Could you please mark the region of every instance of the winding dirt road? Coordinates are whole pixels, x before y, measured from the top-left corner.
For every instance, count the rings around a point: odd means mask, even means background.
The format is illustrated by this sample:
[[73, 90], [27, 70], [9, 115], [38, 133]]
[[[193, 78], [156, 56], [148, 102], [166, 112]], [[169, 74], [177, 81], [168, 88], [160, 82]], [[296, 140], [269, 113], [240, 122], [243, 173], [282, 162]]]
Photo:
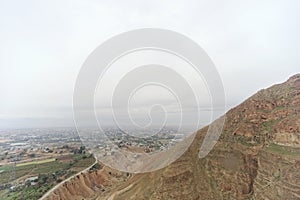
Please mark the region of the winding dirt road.
[[78, 175], [82, 174], [80, 173], [85, 173], [94, 165], [98, 162], [97, 158], [93, 157], [95, 158], [95, 162], [91, 165], [83, 170], [79, 172], [64, 180], [55, 186], [42, 196], [39, 200], [43, 200], [48, 196], [55, 190], [65, 183], [66, 182], [70, 180]]

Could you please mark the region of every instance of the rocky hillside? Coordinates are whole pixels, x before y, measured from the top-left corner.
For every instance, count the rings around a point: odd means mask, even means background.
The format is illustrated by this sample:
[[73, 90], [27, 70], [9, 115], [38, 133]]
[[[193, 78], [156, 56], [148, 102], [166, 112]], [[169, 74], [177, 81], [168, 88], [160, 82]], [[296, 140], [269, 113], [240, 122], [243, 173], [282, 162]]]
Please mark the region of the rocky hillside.
[[[85, 180], [83, 176], [74, 182], [75, 186], [70, 183], [56, 193], [56, 199], [76, 199], [72, 197], [98, 199], [120, 200], [129, 199], [176, 199], [180, 200], [205, 199], [283, 199], [291, 200], [300, 198], [300, 74], [296, 74], [285, 82], [260, 91], [238, 106], [227, 113], [223, 133], [212, 151], [204, 159], [199, 159], [198, 153], [208, 127], [206, 127], [198, 131], [190, 148], [176, 161], [163, 169], [150, 173], [132, 175], [127, 179], [120, 179], [110, 184], [115, 186], [106, 187], [105, 190], [87, 189], [89, 195], [79, 192], [83, 188], [92, 188], [90, 181], [101, 179], [101, 175], [90, 175]], [[99, 188], [103, 187], [104, 183], [99, 180], [97, 184]]]
[[194, 141], [189, 150], [174, 163], [163, 169], [151, 173], [135, 175], [125, 183], [116, 189], [105, 194], [100, 195], [98, 199], [194, 199], [300, 199], [300, 74], [297, 74], [284, 83], [262, 90], [226, 114], [226, 120], [223, 132], [217, 144], [205, 159], [198, 159], [198, 152], [207, 129], [207, 127], [198, 132]]
[[102, 169], [91, 169], [88, 171], [75, 176], [71, 180], [66, 182], [61, 186], [56, 189], [48, 196], [42, 200], [74, 200], [93, 199], [97, 198], [98, 195], [105, 192], [107, 190], [111, 191], [113, 189], [118, 186], [119, 183], [123, 183], [130, 175], [126, 173], [122, 173], [104, 166], [100, 164], [97, 165]]

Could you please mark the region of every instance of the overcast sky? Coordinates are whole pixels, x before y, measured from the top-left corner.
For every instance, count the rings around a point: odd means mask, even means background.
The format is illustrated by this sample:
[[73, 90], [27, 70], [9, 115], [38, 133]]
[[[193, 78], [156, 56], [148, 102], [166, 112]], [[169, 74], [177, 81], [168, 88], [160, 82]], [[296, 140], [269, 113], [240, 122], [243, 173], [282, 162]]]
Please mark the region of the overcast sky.
[[182, 33], [197, 42], [208, 54], [216, 65], [224, 84], [228, 108], [235, 106], [259, 90], [286, 80], [290, 76], [299, 72], [300, 58], [299, 54], [300, 50], [300, 1], [296, 0], [292, 1], [286, 0], [279, 1], [273, 0], [246, 1], [234, 0], [222, 1], [218, 0], [188, 1], [180, 1], [176, 0], [168, 1], [155, 0], [149, 1], [103, 1], [95, 0], [87, 1], [81, 0], [17, 1], [13, 0], [7, 1], [1, 0], [0, 6], [0, 128], [73, 126], [72, 111], [72, 100], [73, 90], [77, 75], [82, 64], [90, 53], [100, 44], [111, 37], [120, 33], [134, 29], [148, 27], [169, 29]]

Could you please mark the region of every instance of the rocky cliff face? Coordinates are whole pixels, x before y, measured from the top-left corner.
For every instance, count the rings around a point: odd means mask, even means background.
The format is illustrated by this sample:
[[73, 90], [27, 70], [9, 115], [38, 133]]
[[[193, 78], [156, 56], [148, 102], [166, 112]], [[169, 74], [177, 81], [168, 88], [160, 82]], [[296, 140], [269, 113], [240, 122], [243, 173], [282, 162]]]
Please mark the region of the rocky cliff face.
[[[97, 199], [179, 199], [272, 199], [300, 199], [300, 78], [300, 74], [292, 77], [284, 83], [262, 90], [226, 114], [226, 120], [222, 135], [212, 151], [203, 160], [198, 157], [199, 149], [206, 133], [207, 127], [198, 131], [190, 148], [175, 162], [163, 169], [150, 173], [134, 175], [103, 192], [97, 194]], [[71, 191], [65, 185], [60, 196]], [[78, 181], [74, 184], [80, 184], [84, 181]], [[68, 197], [62, 199], [74, 199]], [[90, 188], [90, 184], [85, 184]]]

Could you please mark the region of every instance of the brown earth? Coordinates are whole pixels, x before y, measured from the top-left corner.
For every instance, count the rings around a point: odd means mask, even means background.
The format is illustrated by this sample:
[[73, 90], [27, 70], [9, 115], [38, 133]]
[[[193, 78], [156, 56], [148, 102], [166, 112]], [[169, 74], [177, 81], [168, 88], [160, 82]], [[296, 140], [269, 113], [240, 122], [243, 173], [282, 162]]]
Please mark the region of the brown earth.
[[[154, 172], [133, 175], [125, 181], [119, 179], [114, 182], [111, 176], [93, 173], [86, 175], [63, 187], [56, 194], [56, 199], [112, 199], [118, 200], [131, 199], [176, 199], [180, 200], [189, 199], [289, 199], [300, 199], [300, 74], [297, 74], [284, 83], [275, 85], [269, 88], [260, 91], [235, 108], [228, 111], [222, 134], [214, 148], [205, 158], [199, 160], [198, 153], [208, 127], [202, 129], [198, 131], [191, 146], [177, 161], [162, 169]], [[103, 191], [91, 189], [93, 180], [101, 188], [106, 181], [112, 186]]]
[[102, 169], [96, 170], [91, 170], [85, 173], [81, 173], [81, 174], [76, 176], [69, 181], [68, 181], [61, 186], [55, 190], [48, 196], [44, 200], [76, 200], [91, 199], [95, 199], [97, 195], [101, 194], [107, 190], [111, 190], [119, 184], [117, 183], [124, 182], [128, 177], [127, 173], [122, 173], [104, 166]]

